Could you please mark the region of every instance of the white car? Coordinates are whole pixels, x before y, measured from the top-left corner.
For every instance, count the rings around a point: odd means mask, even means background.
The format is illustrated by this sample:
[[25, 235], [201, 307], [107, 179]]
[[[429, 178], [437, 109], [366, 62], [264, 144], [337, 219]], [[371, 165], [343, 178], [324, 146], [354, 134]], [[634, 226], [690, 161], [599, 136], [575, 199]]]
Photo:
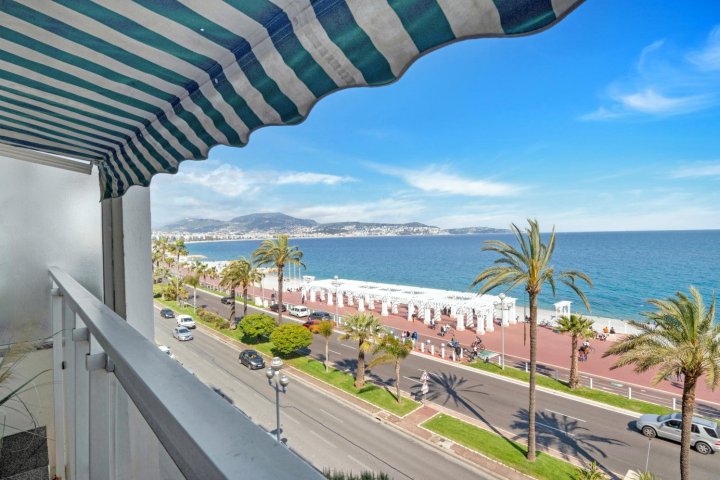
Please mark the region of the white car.
[[310, 311], [306, 306], [302, 305], [293, 305], [295, 306], [290, 306], [289, 311], [290, 314], [294, 316], [299, 318], [308, 317], [310, 313]]
[[188, 315], [178, 315], [176, 319], [178, 327], [179, 326], [185, 327], [191, 329], [192, 329], [196, 328], [196, 324], [192, 317]]

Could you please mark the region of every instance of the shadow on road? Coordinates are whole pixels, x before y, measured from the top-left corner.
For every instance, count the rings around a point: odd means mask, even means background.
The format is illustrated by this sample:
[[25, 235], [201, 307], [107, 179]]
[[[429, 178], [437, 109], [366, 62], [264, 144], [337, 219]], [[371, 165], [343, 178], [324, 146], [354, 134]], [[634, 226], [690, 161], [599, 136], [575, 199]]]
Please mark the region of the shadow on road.
[[[582, 426], [582, 422], [573, 418], [547, 411], [536, 412], [536, 443], [546, 448], [551, 448], [560, 453], [563, 458], [577, 457], [587, 462], [595, 461], [611, 476], [611, 472], [604, 467], [601, 460], [609, 457], [597, 444], [628, 446], [627, 443], [611, 438], [593, 434], [589, 428]], [[528, 427], [528, 412], [525, 408], [515, 413], [515, 420], [511, 426], [513, 429], [527, 431]]]

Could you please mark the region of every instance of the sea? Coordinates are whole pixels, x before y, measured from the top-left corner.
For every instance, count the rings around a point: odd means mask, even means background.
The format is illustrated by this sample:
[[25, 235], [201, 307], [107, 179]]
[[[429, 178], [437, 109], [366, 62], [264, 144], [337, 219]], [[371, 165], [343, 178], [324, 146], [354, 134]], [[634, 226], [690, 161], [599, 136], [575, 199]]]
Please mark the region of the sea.
[[[644, 320], [642, 313], [652, 309], [646, 300], [653, 298], [667, 298], [679, 291], [687, 292], [690, 284], [699, 289], [709, 303], [712, 294], [720, 289], [720, 230], [702, 231], [605, 232], [585, 233], [557, 233], [555, 254], [552, 263], [557, 272], [565, 270], [581, 270], [593, 280], [593, 288], [584, 287], [593, 315], [621, 319]], [[306, 238], [291, 239], [291, 245], [297, 245], [304, 255], [305, 270], [287, 269], [286, 274], [297, 278], [301, 275], [312, 275], [319, 279], [340, 278], [461, 291], [472, 291], [470, 285], [478, 274], [499, 258], [496, 254], [482, 250], [485, 241], [493, 239], [516, 245], [512, 234], [483, 234], [477, 235]], [[244, 256], [249, 258], [260, 243], [259, 239], [232, 241], [188, 243], [189, 254], [205, 256], [207, 261], [231, 260]], [[545, 285], [540, 296], [540, 307], [552, 309], [552, 303], [561, 300], [573, 300], [573, 311], [587, 313], [579, 299], [568, 287], [558, 283], [555, 297], [549, 285]], [[517, 289], [508, 295], [518, 298], [518, 305], [527, 304], [525, 290]]]

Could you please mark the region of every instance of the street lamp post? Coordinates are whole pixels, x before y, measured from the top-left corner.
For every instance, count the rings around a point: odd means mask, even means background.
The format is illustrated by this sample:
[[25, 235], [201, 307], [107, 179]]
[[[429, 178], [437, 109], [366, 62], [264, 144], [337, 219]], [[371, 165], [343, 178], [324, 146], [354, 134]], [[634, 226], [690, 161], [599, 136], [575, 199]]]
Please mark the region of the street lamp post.
[[289, 382], [289, 378], [284, 374], [279, 374], [283, 364], [282, 360], [278, 357], [274, 357], [271, 361], [270, 367], [265, 371], [269, 386], [273, 386], [273, 379], [275, 379], [274, 386], [276, 394], [276, 439], [279, 444], [281, 441], [280, 412], [280, 390], [284, 393], [286, 392]]
[[336, 274], [332, 283], [335, 288], [335, 320], [337, 325], [339, 325], [340, 321], [338, 309], [338, 303], [337, 298], [339, 285], [340, 283]]
[[505, 365], [505, 336], [504, 332], [505, 322], [505, 302], [506, 296], [504, 292], [499, 294], [501, 309], [501, 346], [502, 344], [501, 351], [501, 369], [505, 370], [504, 369]]

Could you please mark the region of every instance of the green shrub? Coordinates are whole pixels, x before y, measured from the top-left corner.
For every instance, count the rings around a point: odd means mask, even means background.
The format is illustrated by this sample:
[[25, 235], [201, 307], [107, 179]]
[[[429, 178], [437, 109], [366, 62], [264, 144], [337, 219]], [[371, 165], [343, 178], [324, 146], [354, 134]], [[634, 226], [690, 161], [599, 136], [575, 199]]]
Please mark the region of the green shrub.
[[256, 341], [261, 338], [266, 338], [270, 336], [277, 327], [275, 320], [270, 316], [263, 314], [252, 314], [243, 318], [238, 325], [238, 328], [244, 337], [251, 340]]
[[273, 344], [275, 351], [282, 356], [286, 356], [300, 349], [308, 347], [312, 342], [312, 334], [308, 329], [301, 325], [295, 324], [283, 324], [275, 329], [270, 336], [270, 339]]
[[218, 314], [203, 308], [197, 309], [197, 316], [203, 321], [218, 329], [227, 329], [231, 326], [228, 320]]

